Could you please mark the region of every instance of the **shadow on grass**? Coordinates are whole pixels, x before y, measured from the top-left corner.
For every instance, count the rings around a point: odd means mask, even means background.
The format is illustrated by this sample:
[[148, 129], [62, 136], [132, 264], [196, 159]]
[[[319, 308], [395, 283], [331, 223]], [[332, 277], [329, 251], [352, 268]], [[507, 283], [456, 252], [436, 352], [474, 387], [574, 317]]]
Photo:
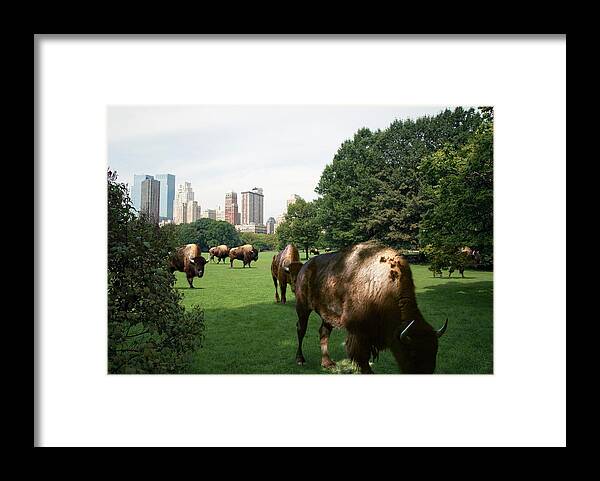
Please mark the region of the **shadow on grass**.
[[[346, 331], [335, 329], [330, 337], [329, 348], [331, 356], [339, 365], [338, 369], [326, 370], [319, 365], [321, 357], [318, 330], [322, 321], [316, 313], [311, 313], [303, 346], [306, 363], [303, 367], [295, 364], [295, 354], [297, 345], [295, 299], [291, 293], [286, 304], [276, 303], [272, 298], [263, 302], [235, 307], [217, 307], [205, 308], [206, 336], [204, 345], [197, 353], [194, 368], [195, 373], [229, 374], [314, 374], [352, 372], [344, 347]], [[417, 293], [417, 301], [424, 316], [435, 329], [439, 328], [447, 316], [449, 320], [448, 330], [440, 342], [436, 373], [455, 374], [491, 374], [493, 370], [492, 281], [462, 283], [457, 280], [422, 288]], [[399, 374], [398, 368], [392, 355], [386, 350], [373, 365], [374, 372]]]

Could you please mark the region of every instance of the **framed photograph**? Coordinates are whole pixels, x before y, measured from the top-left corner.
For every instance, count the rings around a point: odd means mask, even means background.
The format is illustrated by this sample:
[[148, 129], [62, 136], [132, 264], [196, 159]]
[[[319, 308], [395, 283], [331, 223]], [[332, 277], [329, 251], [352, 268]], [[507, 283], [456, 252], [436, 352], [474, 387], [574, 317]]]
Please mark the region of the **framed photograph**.
[[[566, 285], [546, 259], [566, 245], [566, 35], [504, 37], [500, 36], [256, 37], [124, 37], [39, 35], [35, 39], [36, 231], [35, 250], [41, 289], [36, 293], [34, 446], [566, 446]], [[325, 410], [330, 428], [322, 435]]]

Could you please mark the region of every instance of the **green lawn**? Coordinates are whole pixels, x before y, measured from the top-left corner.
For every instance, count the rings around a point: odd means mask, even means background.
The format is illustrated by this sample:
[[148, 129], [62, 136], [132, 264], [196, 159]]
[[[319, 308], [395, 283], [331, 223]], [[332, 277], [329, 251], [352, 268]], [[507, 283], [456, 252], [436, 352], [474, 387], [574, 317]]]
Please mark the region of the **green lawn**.
[[[295, 364], [295, 355], [297, 343], [295, 303], [293, 294], [288, 287], [288, 303], [284, 305], [274, 303], [274, 290], [270, 269], [273, 252], [260, 252], [258, 261], [249, 268], [242, 268], [242, 261], [235, 261], [233, 270], [226, 264], [207, 263], [204, 278], [194, 280], [195, 289], [189, 289], [183, 273], [177, 273], [177, 287], [184, 295], [183, 303], [186, 307], [197, 303], [205, 309], [206, 338], [203, 346], [195, 356], [194, 372], [217, 374], [262, 373], [281, 374], [313, 374], [355, 372], [347, 359], [344, 347], [345, 331], [336, 329], [332, 333], [329, 346], [332, 359], [339, 364], [332, 372], [320, 367], [319, 331], [320, 317], [313, 312], [310, 316], [308, 330], [302, 347], [307, 362], [303, 367]], [[449, 320], [448, 330], [440, 340], [436, 373], [450, 374], [489, 374], [493, 372], [493, 276], [492, 272], [466, 271], [465, 278], [433, 278], [426, 265], [412, 265], [412, 269], [417, 292], [418, 304], [424, 316], [435, 328], [439, 328], [447, 316]], [[391, 352], [381, 352], [379, 359], [372, 366], [376, 373], [399, 373]]]

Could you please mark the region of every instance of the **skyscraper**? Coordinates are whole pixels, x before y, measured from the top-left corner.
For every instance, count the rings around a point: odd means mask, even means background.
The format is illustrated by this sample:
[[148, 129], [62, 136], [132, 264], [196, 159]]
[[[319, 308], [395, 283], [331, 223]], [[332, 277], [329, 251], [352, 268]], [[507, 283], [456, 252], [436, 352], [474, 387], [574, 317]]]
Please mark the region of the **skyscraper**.
[[253, 224], [263, 225], [264, 200], [263, 189], [254, 187], [251, 191], [242, 192], [242, 208], [241, 223], [242, 225]]
[[275, 231], [275, 222], [276, 224], [275, 218], [271, 217], [268, 218], [266, 225], [266, 233], [269, 234], [273, 234]]
[[160, 184], [159, 180], [147, 179], [141, 183], [141, 204], [140, 213], [146, 216], [152, 222], [157, 223], [159, 222], [160, 200]]
[[177, 191], [175, 199], [175, 220], [174, 218], [176, 224], [188, 223], [190, 222], [187, 218], [187, 203], [194, 200], [194, 193], [191, 186], [191, 182], [184, 182], [184, 184], [180, 184]]
[[160, 181], [160, 211], [159, 213], [161, 220], [168, 219], [173, 221], [174, 215], [175, 185], [175, 176], [171, 174], [159, 174], [154, 176], [156, 180]]
[[139, 213], [141, 209], [141, 185], [144, 180], [150, 179], [154, 179], [154, 177], [150, 175], [144, 175], [134, 175], [133, 185], [131, 189], [131, 198], [132, 204], [135, 210]]
[[231, 224], [235, 225], [239, 224], [238, 219], [239, 216], [237, 200], [237, 193], [232, 191], [226, 193], [225, 198], [225, 220]]
[[197, 201], [187, 201], [186, 218], [186, 223], [190, 223], [194, 222], [200, 218], [200, 206]]

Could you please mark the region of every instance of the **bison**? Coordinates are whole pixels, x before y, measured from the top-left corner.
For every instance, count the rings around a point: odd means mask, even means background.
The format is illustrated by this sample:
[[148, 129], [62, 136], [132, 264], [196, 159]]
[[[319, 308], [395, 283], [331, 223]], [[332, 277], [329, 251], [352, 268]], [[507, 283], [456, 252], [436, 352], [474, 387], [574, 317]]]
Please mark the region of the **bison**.
[[233, 260], [239, 260], [243, 261], [243, 267], [245, 268], [247, 264], [250, 268], [250, 263], [253, 261], [257, 261], [258, 257], [258, 249], [254, 248], [251, 244], [247, 244], [237, 247], [232, 248], [229, 252], [230, 264], [230, 268], [233, 268]]
[[317, 248], [314, 248], [310, 249], [310, 254], [317, 255], [321, 254], [320, 253], [318, 249]]
[[229, 257], [229, 253], [230, 249], [225, 244], [210, 248], [209, 251], [210, 256], [209, 260], [214, 262], [214, 257], [218, 258], [217, 263], [221, 263], [221, 259], [225, 264], [225, 258]]
[[302, 347], [310, 313], [314, 311], [321, 317], [322, 323], [320, 328], [321, 364], [325, 368], [335, 366], [328, 353], [328, 339], [333, 328], [345, 328], [347, 332], [345, 346], [349, 358], [357, 364], [361, 373], [373, 373], [369, 363], [370, 358], [377, 359], [379, 351], [390, 348], [402, 373], [434, 373], [439, 339], [447, 329], [448, 321], [437, 331], [425, 321], [417, 305], [412, 274], [408, 261], [396, 250], [372, 242], [368, 242], [348, 247], [340, 251], [316, 256], [307, 261], [300, 270], [295, 280], [296, 311], [298, 316], [297, 329], [298, 344], [295, 361], [301, 365], [305, 363]]
[[464, 271], [466, 267], [471, 266], [477, 266], [480, 264], [481, 260], [480, 252], [469, 247], [462, 247], [458, 253], [452, 259], [449, 264], [449, 268], [448, 277], [451, 277], [451, 274], [457, 269], [464, 279]]
[[281, 303], [286, 304], [286, 292], [287, 284], [290, 284], [293, 293], [295, 290], [295, 286], [294, 282], [303, 264], [299, 261], [300, 257], [298, 249], [292, 244], [288, 244], [279, 254], [273, 256], [271, 268], [271, 272], [275, 288], [275, 300], [278, 304], [280, 300], [277, 289], [278, 281], [281, 292]]
[[201, 248], [196, 244], [188, 244], [178, 248], [171, 257], [169, 264], [169, 270], [172, 274], [175, 271], [185, 272], [187, 280], [191, 288], [194, 288], [193, 284], [193, 280], [196, 276], [200, 278], [204, 276], [204, 267], [207, 262], [205, 258], [201, 256]]

